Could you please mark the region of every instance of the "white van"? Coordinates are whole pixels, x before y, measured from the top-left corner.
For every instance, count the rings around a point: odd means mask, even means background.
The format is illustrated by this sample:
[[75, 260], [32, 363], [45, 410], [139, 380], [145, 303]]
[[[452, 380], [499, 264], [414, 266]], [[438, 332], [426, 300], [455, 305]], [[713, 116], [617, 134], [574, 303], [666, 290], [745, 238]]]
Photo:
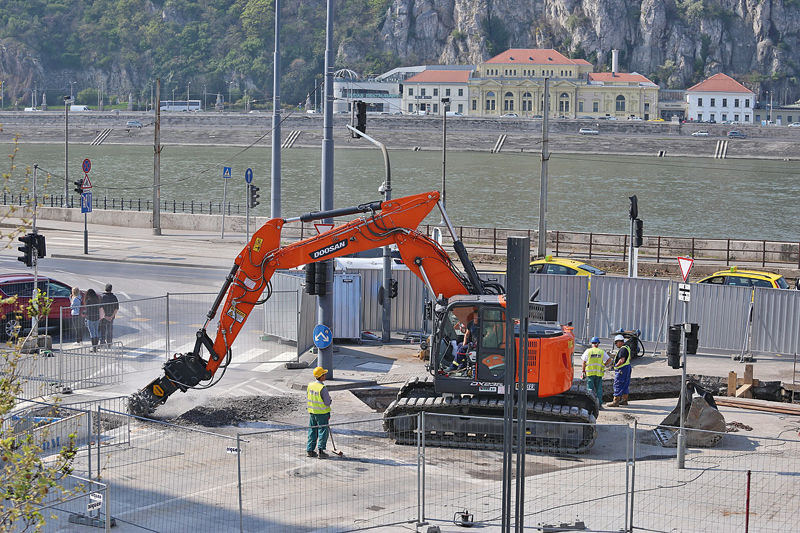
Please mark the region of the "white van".
[[90, 111], [89, 107], [85, 105], [71, 105], [70, 107], [70, 111], [74, 112], [79, 111]]

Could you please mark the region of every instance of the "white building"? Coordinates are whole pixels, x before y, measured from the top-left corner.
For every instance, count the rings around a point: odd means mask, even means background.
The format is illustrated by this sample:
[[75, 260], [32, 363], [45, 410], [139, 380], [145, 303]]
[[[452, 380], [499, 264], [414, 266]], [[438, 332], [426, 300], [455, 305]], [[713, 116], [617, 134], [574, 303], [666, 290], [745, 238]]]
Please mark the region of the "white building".
[[755, 97], [754, 93], [732, 78], [722, 73], [718, 73], [688, 89], [686, 93], [688, 112], [688, 120], [700, 122], [724, 122], [753, 123], [753, 111], [755, 103]]
[[387, 81], [376, 79], [360, 79], [355, 72], [347, 70], [336, 72], [333, 84], [333, 92], [335, 97], [334, 106], [334, 113], [351, 113], [354, 101], [365, 101], [368, 113], [399, 113], [401, 109], [401, 84], [396, 81]]
[[405, 80], [403, 84], [402, 109], [404, 114], [424, 114], [441, 115], [444, 111], [442, 99], [449, 99], [449, 112], [467, 115], [469, 96], [468, 83], [473, 67], [443, 67], [429, 68]]

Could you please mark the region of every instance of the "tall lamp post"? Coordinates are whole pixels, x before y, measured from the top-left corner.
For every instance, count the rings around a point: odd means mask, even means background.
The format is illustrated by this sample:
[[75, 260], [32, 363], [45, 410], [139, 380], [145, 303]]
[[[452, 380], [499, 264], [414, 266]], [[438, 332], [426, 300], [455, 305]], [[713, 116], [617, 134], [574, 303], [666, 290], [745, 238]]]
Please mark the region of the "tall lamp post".
[[232, 110], [232, 105], [231, 94], [232, 84], [233, 84], [235, 80], [230, 80], [232, 81], [228, 82], [228, 89], [229, 97], [228, 101], [231, 108]]
[[442, 148], [442, 164], [441, 187], [441, 198], [443, 209], [444, 207], [446, 212], [446, 130], [446, 117], [450, 102], [450, 98], [441, 98], [441, 102], [443, 123]]
[[70, 87], [70, 92], [69, 99], [72, 100], [74, 99], [73, 92], [73, 86], [78, 82], [74, 81], [70, 81], [69, 83]]
[[205, 111], [206, 109], [206, 84], [203, 84], [203, 98], [202, 111]]
[[63, 207], [68, 207], [69, 189], [68, 156], [68, 119], [69, 107], [73, 101], [71, 97], [64, 96], [65, 116], [65, 187]]
[[189, 110], [189, 102], [190, 94], [189, 90], [191, 81], [187, 82], [187, 90], [186, 107], [187, 113]]

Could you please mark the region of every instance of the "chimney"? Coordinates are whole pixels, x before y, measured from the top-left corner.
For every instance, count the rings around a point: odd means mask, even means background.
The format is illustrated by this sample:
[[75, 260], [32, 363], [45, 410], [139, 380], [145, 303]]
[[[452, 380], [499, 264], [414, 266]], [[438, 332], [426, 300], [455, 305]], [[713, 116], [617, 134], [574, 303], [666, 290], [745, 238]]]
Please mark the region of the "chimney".
[[612, 76], [615, 76], [618, 72], [618, 53], [619, 51], [615, 49], [612, 49]]

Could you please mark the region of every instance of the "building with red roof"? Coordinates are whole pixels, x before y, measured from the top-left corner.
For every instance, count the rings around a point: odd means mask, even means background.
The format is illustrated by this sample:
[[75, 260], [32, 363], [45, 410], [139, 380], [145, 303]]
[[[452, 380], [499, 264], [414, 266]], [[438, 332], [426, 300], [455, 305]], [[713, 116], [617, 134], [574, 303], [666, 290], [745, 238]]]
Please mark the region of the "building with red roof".
[[686, 99], [689, 119], [698, 122], [720, 122], [753, 123], [753, 109], [755, 105], [755, 94], [733, 78], [723, 73], [718, 73], [686, 90]]

